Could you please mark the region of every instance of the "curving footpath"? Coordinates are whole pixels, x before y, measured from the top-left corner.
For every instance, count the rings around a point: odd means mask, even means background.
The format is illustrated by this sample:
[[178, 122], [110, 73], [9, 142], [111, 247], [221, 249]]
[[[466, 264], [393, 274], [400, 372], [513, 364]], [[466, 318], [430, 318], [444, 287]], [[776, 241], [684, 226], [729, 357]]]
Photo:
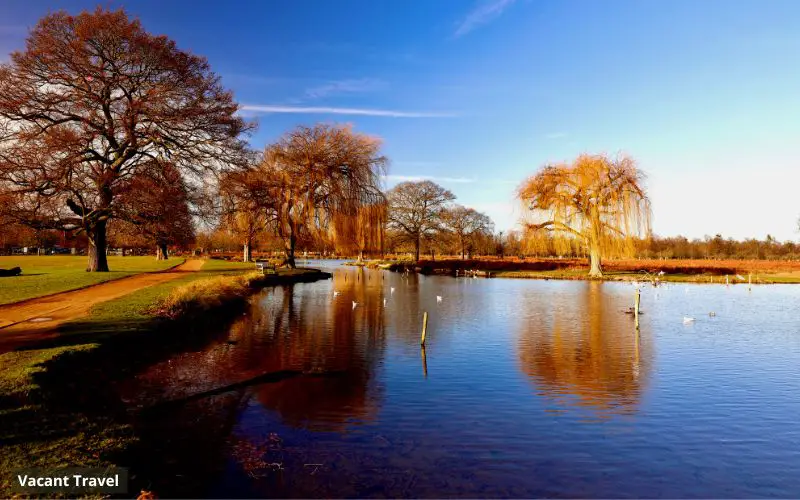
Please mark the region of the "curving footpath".
[[58, 326], [65, 322], [86, 316], [94, 305], [121, 297], [139, 290], [158, 284], [176, 279], [188, 272], [200, 271], [205, 261], [194, 259], [169, 270], [150, 273], [144, 273], [83, 288], [29, 300], [19, 303], [0, 306], [0, 352], [7, 351], [6, 346], [32, 340], [42, 339], [55, 334]]

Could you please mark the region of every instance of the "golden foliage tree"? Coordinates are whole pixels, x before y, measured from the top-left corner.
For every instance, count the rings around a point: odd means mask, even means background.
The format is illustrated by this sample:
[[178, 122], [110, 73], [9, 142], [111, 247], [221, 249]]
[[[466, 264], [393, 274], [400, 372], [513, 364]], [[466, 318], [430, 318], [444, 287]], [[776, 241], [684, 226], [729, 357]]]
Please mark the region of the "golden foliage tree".
[[275, 213], [274, 228], [284, 242], [287, 266], [295, 267], [295, 249], [299, 239], [318, 242], [327, 239], [337, 248], [358, 246], [360, 250], [379, 251], [373, 245], [382, 245], [384, 228], [386, 199], [381, 190], [381, 178], [385, 171], [387, 159], [380, 154], [381, 141], [377, 138], [353, 132], [350, 126], [318, 124], [311, 127], [301, 126], [287, 133], [276, 143], [266, 148], [262, 164], [258, 167], [259, 189], [270, 194], [265, 196]]
[[613, 159], [603, 155], [593, 155], [583, 154], [569, 164], [547, 165], [535, 175], [524, 181], [518, 189], [518, 197], [524, 203], [527, 213], [523, 222], [529, 229], [554, 231], [559, 236], [578, 240], [586, 249], [590, 258], [590, 277], [602, 277], [601, 260], [604, 254], [616, 251], [632, 250], [633, 238], [650, 232], [650, 202], [643, 185], [645, 176], [631, 157], [623, 156]]

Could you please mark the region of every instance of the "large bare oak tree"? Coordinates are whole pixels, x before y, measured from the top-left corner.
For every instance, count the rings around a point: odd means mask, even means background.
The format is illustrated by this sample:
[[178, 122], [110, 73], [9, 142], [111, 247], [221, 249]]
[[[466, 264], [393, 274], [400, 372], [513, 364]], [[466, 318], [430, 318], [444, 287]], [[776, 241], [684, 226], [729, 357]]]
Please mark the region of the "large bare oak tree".
[[117, 200], [124, 185], [144, 167], [172, 164], [187, 182], [205, 182], [221, 169], [238, 161], [243, 145], [241, 135], [250, 127], [236, 114], [237, 106], [231, 93], [224, 89], [205, 59], [180, 50], [168, 37], [148, 34], [137, 20], [131, 20], [124, 11], [97, 10], [73, 16], [60, 11], [43, 17], [30, 33], [24, 50], [12, 54], [10, 63], [0, 65], [0, 188], [11, 195], [16, 218], [40, 225], [79, 228], [87, 233], [90, 244], [87, 271], [107, 271], [106, 250], [106, 227], [109, 219], [119, 216]]
[[415, 252], [415, 260], [419, 261], [420, 247], [423, 239], [429, 238], [442, 227], [448, 203], [456, 198], [453, 193], [432, 181], [427, 180], [416, 182], [409, 181], [400, 183], [387, 193], [389, 204], [389, 227], [399, 233], [403, 239], [413, 244]]

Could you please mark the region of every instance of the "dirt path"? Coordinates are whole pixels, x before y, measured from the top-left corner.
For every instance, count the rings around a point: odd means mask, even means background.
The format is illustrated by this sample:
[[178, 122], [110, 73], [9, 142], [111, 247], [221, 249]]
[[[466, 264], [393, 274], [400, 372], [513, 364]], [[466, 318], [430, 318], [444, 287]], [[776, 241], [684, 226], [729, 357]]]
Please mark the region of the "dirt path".
[[54, 332], [58, 326], [65, 322], [86, 316], [93, 305], [121, 297], [144, 288], [175, 279], [189, 272], [199, 271], [205, 261], [199, 260], [187, 260], [186, 262], [168, 271], [138, 274], [133, 276], [99, 284], [82, 289], [39, 298], [20, 303], [0, 306], [0, 351], [5, 344], [13, 344], [44, 337]]

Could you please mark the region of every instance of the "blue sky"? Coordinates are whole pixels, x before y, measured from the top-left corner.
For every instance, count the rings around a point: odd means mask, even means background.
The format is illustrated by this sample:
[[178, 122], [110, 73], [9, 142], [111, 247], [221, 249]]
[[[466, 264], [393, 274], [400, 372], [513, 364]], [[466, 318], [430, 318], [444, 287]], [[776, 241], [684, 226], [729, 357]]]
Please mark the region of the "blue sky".
[[[391, 163], [388, 186], [405, 179], [430, 178], [455, 192], [460, 203], [488, 212], [500, 229], [512, 228], [521, 214], [513, 193], [518, 184], [546, 163], [571, 159], [583, 152], [625, 152], [635, 157], [646, 172], [654, 211], [654, 231], [661, 235], [763, 237], [798, 240], [797, 221], [800, 206], [800, 1], [711, 0], [693, 1], [500, 0], [223, 2], [141, 1], [101, 3], [111, 7], [123, 6], [152, 32], [170, 35], [183, 48], [205, 56], [260, 126], [250, 142], [260, 148], [294, 125], [319, 121], [352, 123], [358, 131], [381, 136]], [[7, 60], [9, 51], [22, 47], [27, 28], [48, 11], [93, 9], [97, 2], [7, 1], [0, 3], [0, 60]]]

